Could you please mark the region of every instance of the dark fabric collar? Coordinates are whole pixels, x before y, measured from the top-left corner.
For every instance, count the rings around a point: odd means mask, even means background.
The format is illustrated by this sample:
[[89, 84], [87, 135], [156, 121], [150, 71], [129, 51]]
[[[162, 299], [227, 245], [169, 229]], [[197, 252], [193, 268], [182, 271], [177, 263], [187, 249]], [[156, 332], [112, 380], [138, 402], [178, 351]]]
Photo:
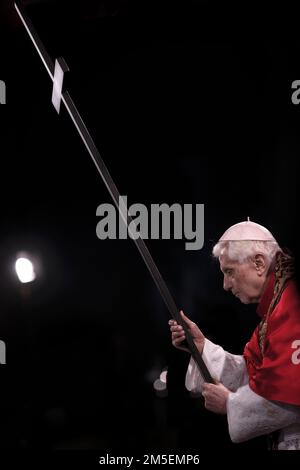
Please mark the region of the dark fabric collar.
[[264, 317], [267, 313], [271, 302], [274, 295], [275, 277], [275, 273], [271, 272], [268, 276], [266, 280], [266, 284], [256, 311], [257, 313], [260, 317]]

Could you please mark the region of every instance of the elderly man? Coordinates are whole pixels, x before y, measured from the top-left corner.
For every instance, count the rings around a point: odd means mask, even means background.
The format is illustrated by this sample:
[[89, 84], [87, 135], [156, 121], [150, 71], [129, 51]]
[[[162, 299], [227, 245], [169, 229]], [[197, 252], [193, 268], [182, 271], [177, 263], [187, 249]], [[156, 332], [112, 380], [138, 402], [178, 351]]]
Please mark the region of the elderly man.
[[[246, 345], [242, 356], [230, 354], [204, 337], [198, 327], [181, 312], [182, 317], [196, 345], [211, 373], [216, 380], [216, 384], [206, 384], [203, 380], [196, 364], [191, 357], [186, 377], [186, 387], [191, 390], [202, 392], [206, 408], [216, 413], [227, 414], [229, 432], [232, 442], [242, 442], [257, 436], [272, 433], [276, 438], [272, 448], [285, 450], [300, 449], [300, 298], [293, 276], [293, 267], [292, 258], [281, 250], [272, 234], [264, 227], [248, 220], [230, 227], [223, 235], [213, 249], [213, 254], [219, 261], [224, 277], [224, 289], [231, 292], [243, 303], [258, 303], [257, 311], [261, 319], [250, 340]], [[169, 320], [173, 346], [188, 351], [184, 346], [185, 335], [183, 328], [174, 321]]]

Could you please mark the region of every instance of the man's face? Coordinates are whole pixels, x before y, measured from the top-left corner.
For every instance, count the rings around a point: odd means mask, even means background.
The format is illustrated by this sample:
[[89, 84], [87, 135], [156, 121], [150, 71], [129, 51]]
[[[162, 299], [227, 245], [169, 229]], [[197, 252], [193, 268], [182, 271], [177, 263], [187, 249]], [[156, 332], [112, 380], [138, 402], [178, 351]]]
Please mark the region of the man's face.
[[259, 302], [263, 289], [266, 277], [265, 269], [262, 272], [261, 266], [258, 265], [255, 259], [248, 260], [242, 263], [230, 260], [226, 255], [222, 255], [219, 260], [220, 262], [220, 268], [224, 275], [224, 279], [223, 286], [226, 291], [231, 291], [243, 304], [255, 303]]

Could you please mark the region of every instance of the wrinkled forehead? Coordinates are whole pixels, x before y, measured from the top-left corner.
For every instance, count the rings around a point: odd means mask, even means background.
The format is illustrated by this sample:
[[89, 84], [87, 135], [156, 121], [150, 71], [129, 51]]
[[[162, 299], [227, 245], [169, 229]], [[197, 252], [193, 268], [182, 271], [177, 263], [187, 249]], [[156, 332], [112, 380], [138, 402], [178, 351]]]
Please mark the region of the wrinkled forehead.
[[241, 266], [242, 263], [239, 262], [235, 260], [230, 259], [227, 255], [224, 254], [219, 257], [220, 269], [223, 271], [227, 269], [232, 269], [238, 267], [236, 266]]

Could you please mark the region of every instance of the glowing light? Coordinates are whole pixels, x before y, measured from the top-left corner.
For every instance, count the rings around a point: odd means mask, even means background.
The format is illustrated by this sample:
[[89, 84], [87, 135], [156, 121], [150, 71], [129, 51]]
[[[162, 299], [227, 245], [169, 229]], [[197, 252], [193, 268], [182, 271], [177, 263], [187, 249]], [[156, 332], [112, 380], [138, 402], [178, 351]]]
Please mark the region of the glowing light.
[[163, 370], [160, 375], [160, 381], [164, 383], [165, 385], [167, 382], [167, 370]]
[[23, 283], [28, 283], [34, 281], [36, 277], [36, 272], [35, 274], [33, 263], [27, 258], [22, 257], [24, 258], [18, 258], [15, 264], [15, 269], [20, 282]]
[[157, 396], [161, 397], [165, 397], [168, 395], [167, 382], [167, 368], [166, 368], [162, 370], [158, 378], [153, 382], [153, 387]]

